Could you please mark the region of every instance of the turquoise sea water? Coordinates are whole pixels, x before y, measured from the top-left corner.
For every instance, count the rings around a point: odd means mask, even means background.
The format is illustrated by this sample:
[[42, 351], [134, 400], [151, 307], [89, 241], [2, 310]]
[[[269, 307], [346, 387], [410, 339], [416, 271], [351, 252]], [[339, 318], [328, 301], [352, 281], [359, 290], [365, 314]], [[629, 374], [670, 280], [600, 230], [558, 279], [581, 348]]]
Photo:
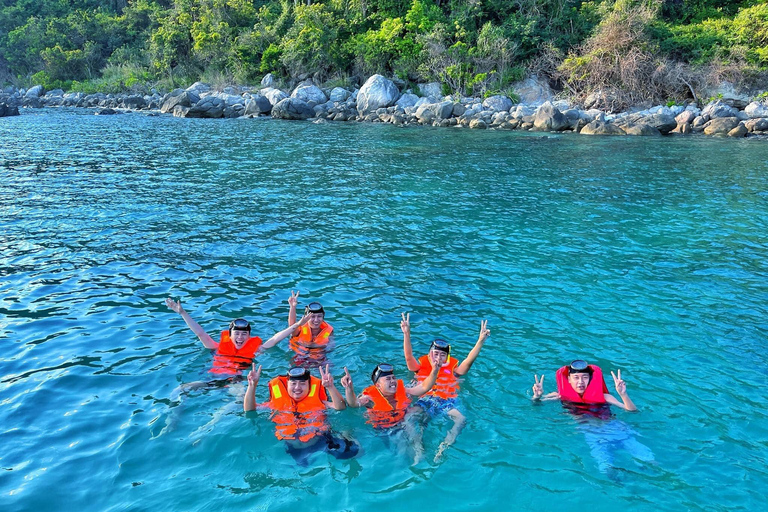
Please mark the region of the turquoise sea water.
[[[544, 511], [585, 502], [591, 510], [757, 510], [763, 508], [768, 481], [768, 342], [768, 143], [702, 138], [598, 138], [355, 124], [322, 124], [262, 120], [204, 121], [139, 115], [95, 116], [89, 110], [27, 110], [0, 123], [0, 511], [245, 510], [406, 510], [493, 508]], [[346, 364], [361, 391], [377, 361], [391, 361], [406, 378], [399, 313], [410, 310], [416, 356], [423, 354], [434, 337], [449, 338], [459, 359], [469, 352], [486, 317], [492, 333], [460, 391], [469, 424], [441, 463], [411, 466], [408, 456], [372, 432], [357, 409], [331, 414], [331, 425], [360, 441], [364, 453], [346, 462], [318, 453], [307, 467], [297, 467], [274, 437], [272, 423], [263, 415], [243, 415], [237, 386], [192, 393], [179, 405], [169, 399], [177, 385], [207, 377], [211, 356], [163, 300], [179, 296], [188, 312], [213, 336], [237, 316], [251, 318], [255, 333], [265, 338], [286, 326], [289, 290], [300, 290], [302, 302], [321, 300], [336, 331], [336, 348], [330, 357], [337, 383]], [[555, 390], [555, 369], [577, 357], [613, 370], [620, 368], [639, 413], [616, 412], [614, 426], [654, 452], [656, 464], [642, 463], [617, 449], [614, 475], [601, 474], [588, 444], [607, 423], [584, 425], [556, 403], [530, 404], [533, 373], [545, 374], [545, 391]], [[256, 398], [266, 400], [266, 378], [285, 371], [293, 355], [284, 343], [258, 357], [265, 373]], [[424, 432], [430, 460], [450, 424], [436, 419]]]

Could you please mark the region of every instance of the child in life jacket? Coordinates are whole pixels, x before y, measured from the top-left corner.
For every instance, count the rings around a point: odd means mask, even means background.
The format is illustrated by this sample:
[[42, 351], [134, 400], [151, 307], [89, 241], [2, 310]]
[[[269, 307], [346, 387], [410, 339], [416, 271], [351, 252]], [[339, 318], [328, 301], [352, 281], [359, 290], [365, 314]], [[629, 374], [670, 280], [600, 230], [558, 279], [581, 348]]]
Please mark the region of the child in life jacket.
[[637, 411], [636, 407], [626, 392], [626, 385], [621, 376], [621, 369], [611, 373], [617, 393], [623, 401], [619, 401], [609, 393], [603, 377], [602, 371], [599, 366], [589, 364], [582, 360], [575, 360], [570, 365], [561, 367], [556, 373], [557, 391], [543, 396], [543, 386], [544, 374], [540, 379], [536, 374], [533, 389], [533, 401], [546, 400], [561, 400], [577, 404], [608, 404], [623, 408], [628, 411]]
[[[323, 307], [319, 302], [315, 301], [308, 304], [305, 309], [305, 315], [309, 316], [308, 323], [292, 330], [290, 342], [290, 347], [296, 353], [295, 364], [302, 366], [319, 366], [325, 363], [326, 355], [333, 347], [333, 327], [325, 321], [325, 312]], [[296, 322], [296, 311], [298, 303], [299, 292], [292, 292], [288, 300], [289, 306], [289, 313], [288, 324], [293, 326]]]
[[477, 358], [486, 339], [490, 336], [490, 332], [487, 328], [487, 320], [481, 321], [480, 333], [477, 341], [465, 360], [460, 363], [457, 359], [451, 356], [451, 346], [447, 341], [440, 339], [435, 339], [432, 343], [428, 354], [416, 359], [413, 354], [410, 336], [410, 315], [402, 312], [401, 319], [401, 327], [404, 337], [404, 353], [408, 369], [417, 373], [415, 377], [417, 381], [423, 381], [432, 370], [433, 360], [440, 366], [437, 381], [433, 389], [424, 396], [420, 398], [416, 405], [422, 408], [428, 416], [432, 417], [439, 414], [447, 414], [453, 421], [453, 425], [440, 445], [435, 456], [435, 463], [440, 460], [445, 450], [454, 443], [457, 437], [465, 425], [466, 419], [460, 410], [461, 406], [458, 396], [459, 385], [458, 377], [466, 375]]
[[344, 410], [346, 405], [334, 382], [328, 366], [319, 368], [321, 379], [311, 376], [309, 369], [297, 367], [290, 368], [287, 374], [273, 378], [269, 383], [269, 401], [257, 406], [255, 398], [255, 390], [261, 374], [262, 366], [256, 368], [254, 363], [248, 375], [248, 385], [243, 402], [244, 412], [255, 411], [257, 407], [271, 410], [270, 418], [275, 424], [275, 437], [286, 442], [286, 450], [299, 464], [306, 465], [308, 456], [321, 449], [340, 459], [346, 459], [355, 456], [359, 450], [359, 445], [353, 441], [334, 435], [329, 425], [326, 413], [327, 409]]

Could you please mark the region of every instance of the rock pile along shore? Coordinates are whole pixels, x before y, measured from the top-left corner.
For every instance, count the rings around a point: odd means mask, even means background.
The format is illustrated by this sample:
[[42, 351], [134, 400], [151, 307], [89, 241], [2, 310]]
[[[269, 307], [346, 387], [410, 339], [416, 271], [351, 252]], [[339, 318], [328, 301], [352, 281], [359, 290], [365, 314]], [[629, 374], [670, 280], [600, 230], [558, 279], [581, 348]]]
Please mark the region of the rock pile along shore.
[[[0, 117], [19, 114], [18, 107], [36, 108], [61, 106], [97, 108], [96, 114], [105, 115], [137, 110], [151, 110], [186, 118], [230, 118], [268, 116], [278, 119], [328, 121], [357, 121], [390, 123], [396, 125], [422, 125], [550, 132], [574, 132], [586, 135], [632, 135], [651, 136], [700, 133], [716, 136], [742, 137], [752, 135], [768, 135], [768, 100], [754, 101], [741, 97], [717, 99], [700, 108], [697, 104], [652, 107], [613, 114], [597, 108], [578, 109], [566, 100], [555, 101], [547, 87], [531, 78], [524, 82], [521, 97], [524, 102], [516, 103], [506, 96], [493, 96], [486, 98], [465, 97], [458, 100], [449, 96], [442, 96], [440, 83], [419, 84], [420, 96], [409, 90], [401, 91], [394, 82], [380, 75], [373, 75], [358, 89], [350, 90], [339, 87], [324, 90], [309, 80], [301, 82], [289, 93], [276, 87], [272, 75], [266, 75], [259, 87], [228, 87], [216, 92], [207, 84], [198, 82], [185, 89], [177, 89], [163, 95], [155, 92], [151, 95], [65, 93], [60, 89], [47, 92], [39, 85], [26, 90], [9, 87], [0, 94]], [[599, 105], [601, 97], [597, 95], [587, 106]]]

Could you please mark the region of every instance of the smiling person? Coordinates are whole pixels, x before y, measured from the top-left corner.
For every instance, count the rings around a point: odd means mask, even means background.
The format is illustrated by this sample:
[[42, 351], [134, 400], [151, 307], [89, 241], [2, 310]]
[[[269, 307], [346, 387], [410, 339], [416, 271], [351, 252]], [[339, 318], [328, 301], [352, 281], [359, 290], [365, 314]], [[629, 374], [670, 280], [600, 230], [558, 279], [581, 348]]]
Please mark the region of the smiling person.
[[[258, 336], [251, 336], [251, 325], [247, 320], [240, 318], [231, 321], [228, 329], [220, 332], [219, 341], [215, 341], [183, 308], [180, 302], [167, 297], [165, 302], [169, 308], [180, 315], [187, 325], [194, 333], [206, 348], [214, 351], [213, 363], [210, 372], [219, 376], [230, 377], [239, 377], [239, 372], [246, 368], [252, 363], [256, 353], [261, 349], [267, 349], [272, 347], [309, 321], [310, 317], [306, 316], [286, 329], [275, 334], [264, 343]], [[190, 383], [190, 385], [198, 385], [201, 383]]]
[[618, 481], [619, 474], [613, 463], [615, 450], [622, 449], [628, 451], [635, 459], [644, 462], [655, 463], [655, 457], [652, 451], [636, 439], [634, 430], [624, 422], [613, 418], [610, 409], [610, 404], [628, 411], [636, 411], [637, 408], [627, 393], [626, 384], [622, 378], [621, 369], [611, 373], [620, 401], [609, 393], [600, 366], [589, 364], [583, 360], [576, 360], [569, 365], [561, 367], [556, 373], [557, 391], [544, 395], [543, 384], [544, 376], [534, 375], [535, 382], [532, 389], [534, 402], [554, 400], [561, 400], [565, 408], [574, 415], [577, 421], [578, 429], [584, 433], [585, 439], [591, 450], [592, 457], [596, 460], [599, 471]]
[[482, 320], [480, 333], [477, 341], [465, 360], [460, 363], [457, 359], [451, 356], [451, 345], [443, 339], [436, 339], [432, 342], [429, 352], [417, 360], [413, 354], [411, 342], [410, 323], [410, 315], [402, 312], [401, 319], [401, 328], [404, 338], [404, 353], [408, 369], [417, 373], [415, 377], [417, 381], [424, 381], [432, 370], [434, 364], [440, 365], [437, 381], [433, 388], [416, 402], [417, 406], [421, 407], [430, 418], [440, 414], [447, 414], [453, 421], [453, 425], [440, 445], [435, 456], [435, 462], [439, 461], [446, 449], [453, 444], [466, 423], [466, 419], [460, 410], [462, 408], [458, 396], [459, 385], [458, 377], [466, 375], [477, 358], [486, 339], [490, 336], [490, 332], [487, 328], [487, 320]]
[[247, 377], [248, 385], [243, 402], [243, 410], [247, 412], [263, 408], [273, 411], [270, 418], [275, 424], [275, 437], [286, 442], [286, 450], [300, 465], [306, 465], [308, 456], [322, 448], [335, 457], [341, 459], [353, 458], [359, 451], [359, 445], [353, 441], [333, 435], [326, 414], [327, 409], [340, 410], [346, 409], [346, 405], [334, 382], [327, 366], [319, 368], [321, 379], [311, 376], [309, 369], [298, 367], [291, 367], [287, 374], [273, 378], [268, 384], [270, 395], [269, 401], [258, 406], [254, 395], [263, 368], [254, 364]]
[[[308, 323], [292, 330], [290, 342], [290, 347], [297, 355], [294, 363], [301, 366], [323, 366], [328, 352], [333, 348], [333, 327], [325, 321], [325, 310], [319, 302], [313, 301], [306, 306], [304, 314], [309, 316]], [[295, 325], [299, 293], [291, 291], [291, 295], [288, 300], [289, 308], [288, 325]]]

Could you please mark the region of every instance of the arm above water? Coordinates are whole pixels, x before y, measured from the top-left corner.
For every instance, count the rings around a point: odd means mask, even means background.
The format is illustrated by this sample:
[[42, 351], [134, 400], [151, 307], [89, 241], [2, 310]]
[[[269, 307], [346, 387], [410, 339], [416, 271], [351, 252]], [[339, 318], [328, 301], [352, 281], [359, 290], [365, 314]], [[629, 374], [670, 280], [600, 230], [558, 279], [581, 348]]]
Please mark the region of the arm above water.
[[[295, 294], [291, 290], [291, 295], [288, 300], [289, 308], [289, 313], [288, 322], [289, 326], [293, 326], [296, 322], [296, 310], [298, 302], [298, 299], [300, 292], [297, 290]], [[298, 329], [294, 329], [291, 334], [292, 337], [298, 335]]]
[[255, 363], [252, 364], [252, 369], [247, 376], [248, 384], [244, 398], [243, 407], [245, 412], [257, 410], [256, 409], [255, 390], [257, 386], [261, 374], [262, 368], [261, 364], [257, 370]]
[[543, 373], [540, 379], [539, 379], [538, 375], [535, 375], [535, 383], [532, 389], [533, 393], [532, 400], [534, 402], [556, 400], [560, 399], [559, 393], [555, 392], [550, 393], [546, 395], [543, 394], [543, 384], [544, 376]]
[[480, 332], [477, 342], [467, 357], [454, 371], [455, 375], [460, 376], [466, 375], [479, 354], [484, 342], [490, 334], [490, 330], [487, 329], [487, 320], [482, 320]]
[[270, 348], [274, 346], [279, 342], [288, 337], [297, 329], [306, 323], [309, 319], [309, 315], [304, 315], [300, 321], [296, 322], [285, 329], [275, 334], [262, 345], [262, 349], [266, 349]]
[[322, 384], [326, 389], [331, 398], [331, 402], [325, 402], [327, 408], [328, 407], [337, 410], [343, 410], [346, 408], [346, 404], [334, 382], [332, 376], [329, 371], [329, 365], [326, 365], [324, 370], [322, 366], [319, 367]]
[[410, 371], [418, 371], [420, 368], [418, 361], [413, 354], [411, 342], [410, 327], [410, 314], [401, 313], [401, 322], [400, 326], [404, 336], [404, 340], [403, 344], [404, 350], [404, 354], [407, 366]]
[[207, 334], [201, 326], [193, 319], [189, 315], [182, 307], [180, 300], [178, 302], [174, 301], [170, 298], [167, 298], [165, 302], [169, 308], [181, 315], [187, 325], [201, 341], [205, 348], [212, 349], [218, 348], [218, 344], [211, 336]]
[[626, 392], [626, 384], [621, 377], [621, 371], [619, 368], [615, 375], [612, 370], [611, 374], [614, 380], [616, 390], [622, 400], [622, 403], [608, 393], [604, 394], [605, 401], [610, 404], [624, 409], [628, 411], [637, 411], [637, 408]]
[[407, 394], [415, 397], [419, 397], [429, 392], [436, 382], [440, 366], [438, 362], [432, 360], [432, 369], [428, 377], [423, 381], [414, 387], [406, 388], [405, 390]]

